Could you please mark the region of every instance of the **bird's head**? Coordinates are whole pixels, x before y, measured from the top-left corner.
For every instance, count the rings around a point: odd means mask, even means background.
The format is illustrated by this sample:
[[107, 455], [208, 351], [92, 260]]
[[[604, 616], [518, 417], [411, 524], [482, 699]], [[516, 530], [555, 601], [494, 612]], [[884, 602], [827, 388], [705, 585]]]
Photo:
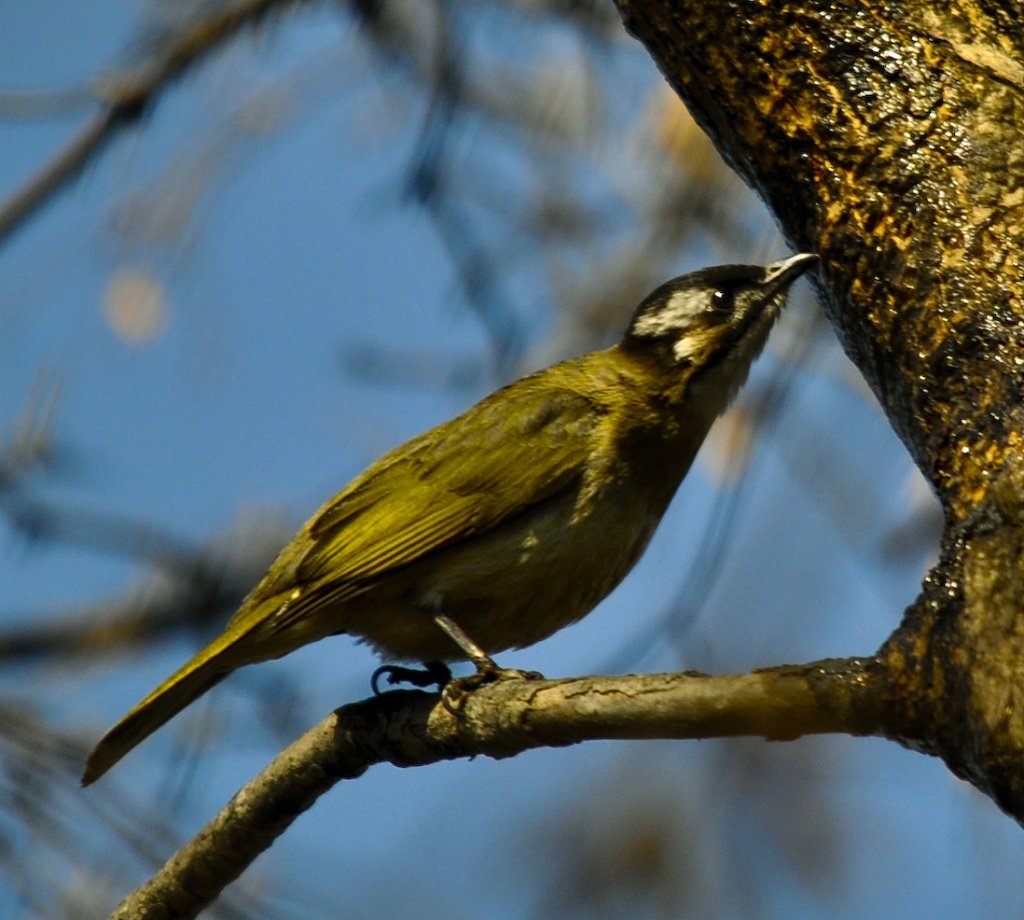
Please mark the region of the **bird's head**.
[[661, 376], [660, 393], [666, 399], [688, 405], [688, 410], [708, 424], [728, 406], [748, 376], [751, 365], [762, 350], [770, 330], [782, 308], [789, 286], [818, 259], [814, 254], [802, 253], [766, 266], [731, 265], [708, 268], [670, 280], [651, 293], [638, 307], [619, 347], [623, 353], [643, 358], [648, 368], [656, 368]]
[[789, 286], [818, 259], [814, 254], [802, 253], [766, 266], [728, 265], [708, 268], [672, 279], [656, 289], [639, 304], [621, 344], [626, 351], [649, 351], [674, 364], [689, 367], [698, 372], [715, 366], [728, 359], [749, 365], [761, 350], [769, 332], [781, 309]]

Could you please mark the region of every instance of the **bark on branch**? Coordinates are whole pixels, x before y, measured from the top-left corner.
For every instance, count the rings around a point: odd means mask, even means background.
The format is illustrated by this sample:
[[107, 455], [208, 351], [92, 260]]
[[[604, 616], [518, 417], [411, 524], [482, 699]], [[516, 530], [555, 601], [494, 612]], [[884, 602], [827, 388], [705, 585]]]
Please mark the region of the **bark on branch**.
[[680, 739], [751, 735], [784, 741], [808, 734], [840, 731], [860, 735], [880, 733], [885, 694], [884, 670], [876, 660], [848, 659], [769, 669], [744, 675], [713, 677], [692, 673], [544, 680], [506, 680], [461, 696], [457, 716], [444, 707], [438, 695], [415, 691], [395, 691], [339, 709], [280, 754], [261, 774], [242, 788], [217, 817], [171, 859], [155, 877], [131, 894], [111, 917], [120, 920], [178, 920], [196, 916], [301, 814], [340, 780], [356, 778], [376, 763], [415, 766], [480, 755], [503, 759], [537, 747], [559, 747], [590, 740], [627, 739]]

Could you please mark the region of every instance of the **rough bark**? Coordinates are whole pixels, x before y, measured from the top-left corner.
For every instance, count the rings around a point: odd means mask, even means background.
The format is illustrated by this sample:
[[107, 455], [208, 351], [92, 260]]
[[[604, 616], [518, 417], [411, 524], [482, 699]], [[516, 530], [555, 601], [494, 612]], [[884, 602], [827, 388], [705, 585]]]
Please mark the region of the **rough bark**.
[[886, 684], [882, 732], [908, 746], [938, 755], [1020, 821], [1024, 819], [1024, 624], [1024, 460], [1021, 456], [1024, 365], [1024, 5], [1014, 0], [964, 0], [948, 5], [915, 0], [893, 3], [745, 0], [617, 0], [627, 28], [641, 41], [728, 160], [766, 199], [795, 248], [820, 252], [819, 292], [847, 352], [868, 380], [898, 434], [941, 498], [947, 520], [940, 561], [878, 656]]
[[214, 819], [172, 857], [154, 877], [130, 894], [111, 916], [111, 920], [185, 920], [196, 916], [301, 814], [338, 782], [358, 778], [370, 767], [384, 762], [407, 767], [484, 754], [496, 758], [510, 757], [536, 747], [559, 747], [595, 739], [701, 738], [757, 734], [772, 740], [787, 740], [806, 734], [829, 732], [869, 733], [879, 722], [864, 704], [863, 686], [876, 686], [877, 662], [851, 659], [717, 677], [695, 674], [662, 674], [547, 680], [503, 680], [448, 700], [458, 706], [458, 716], [441, 702], [438, 694], [397, 690], [338, 710], [283, 751], [262, 773], [246, 784]]

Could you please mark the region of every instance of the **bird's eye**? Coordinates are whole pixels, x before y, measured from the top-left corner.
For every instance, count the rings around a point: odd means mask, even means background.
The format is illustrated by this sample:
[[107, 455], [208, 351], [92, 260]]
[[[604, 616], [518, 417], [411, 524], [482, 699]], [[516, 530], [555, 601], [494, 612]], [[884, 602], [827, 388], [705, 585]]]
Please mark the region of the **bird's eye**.
[[734, 298], [732, 292], [728, 290], [720, 289], [712, 293], [710, 313], [716, 317], [731, 317], [734, 309]]

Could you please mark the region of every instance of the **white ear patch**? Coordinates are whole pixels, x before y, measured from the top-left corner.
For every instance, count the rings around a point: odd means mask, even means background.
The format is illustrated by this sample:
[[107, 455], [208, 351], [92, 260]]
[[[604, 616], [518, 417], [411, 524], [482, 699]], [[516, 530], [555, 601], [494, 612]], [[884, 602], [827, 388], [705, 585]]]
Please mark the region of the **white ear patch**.
[[674, 293], [662, 307], [653, 312], [639, 318], [634, 325], [633, 333], [644, 336], [660, 336], [688, 328], [694, 319], [709, 308], [707, 290], [685, 289]]

